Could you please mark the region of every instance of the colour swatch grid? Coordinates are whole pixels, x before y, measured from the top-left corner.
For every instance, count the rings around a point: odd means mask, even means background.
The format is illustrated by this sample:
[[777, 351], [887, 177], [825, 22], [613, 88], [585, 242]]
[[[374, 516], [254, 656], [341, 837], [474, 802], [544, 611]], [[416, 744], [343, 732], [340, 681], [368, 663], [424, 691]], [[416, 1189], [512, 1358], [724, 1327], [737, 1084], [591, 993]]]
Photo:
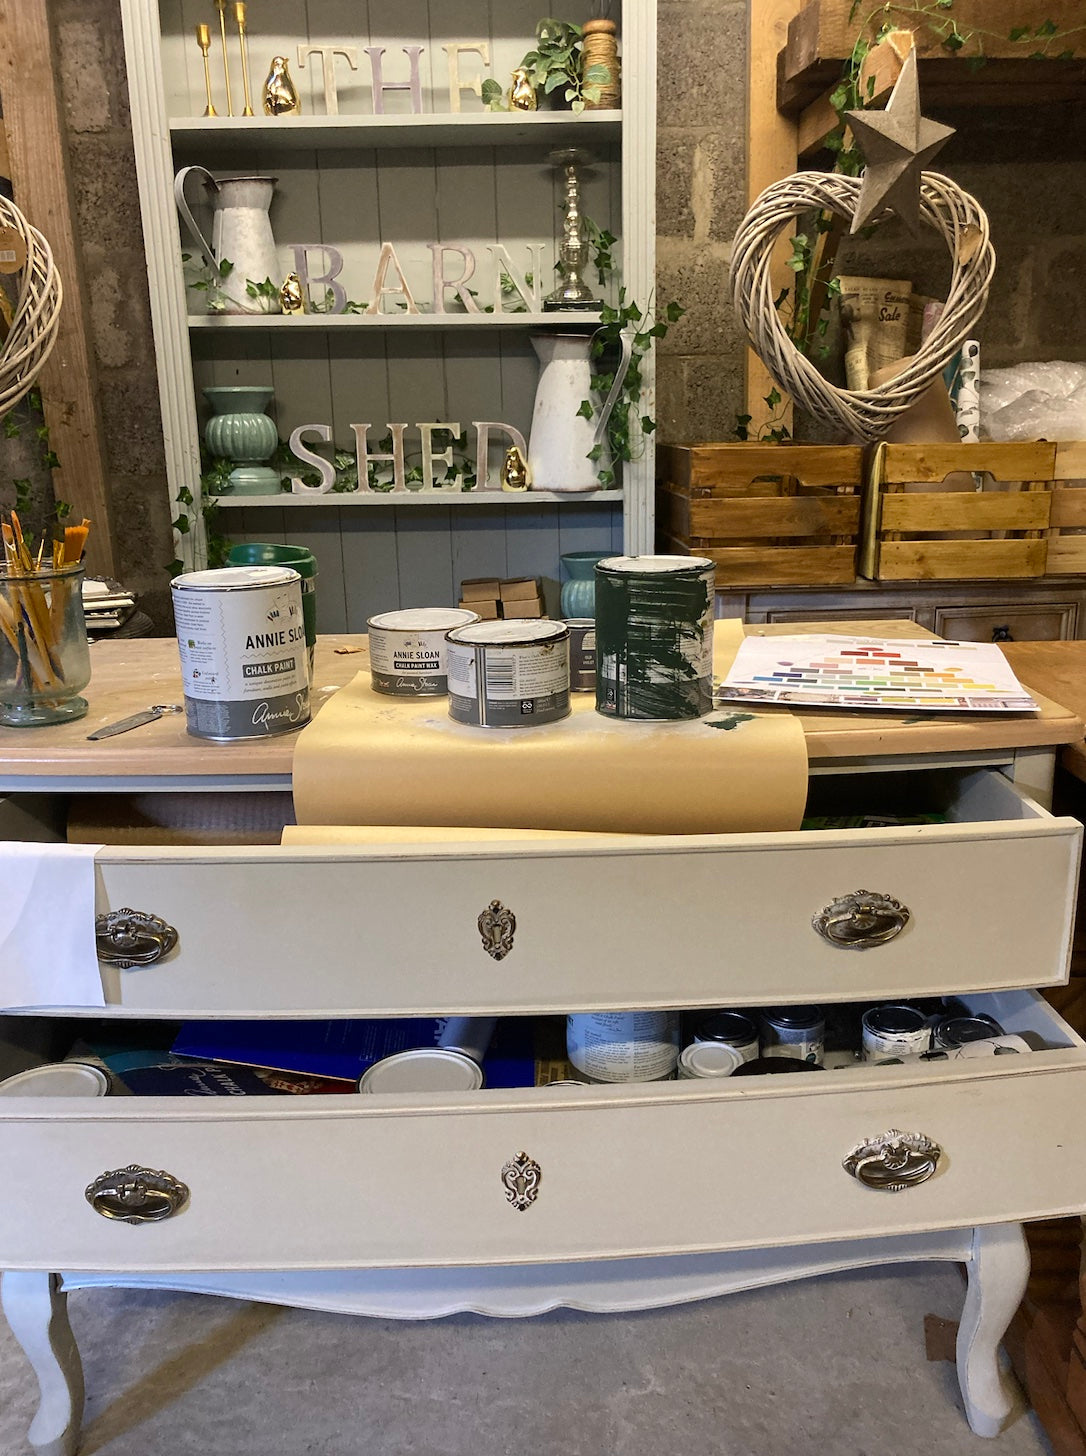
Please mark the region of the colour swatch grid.
[[921, 640], [890, 640], [832, 636], [798, 635], [790, 637], [746, 636], [718, 692], [718, 698], [898, 711], [916, 710], [1008, 712], [1037, 711], [1037, 704], [1018, 682], [999, 649], [992, 644]]

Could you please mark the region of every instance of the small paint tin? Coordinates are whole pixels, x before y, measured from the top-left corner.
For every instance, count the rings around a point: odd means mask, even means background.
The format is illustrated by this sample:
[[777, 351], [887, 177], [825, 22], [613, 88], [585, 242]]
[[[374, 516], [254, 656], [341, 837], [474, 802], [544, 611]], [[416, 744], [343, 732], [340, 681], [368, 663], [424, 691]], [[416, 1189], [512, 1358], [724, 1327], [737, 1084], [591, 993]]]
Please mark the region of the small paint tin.
[[695, 1023], [692, 1040], [696, 1043], [721, 1043], [729, 1046], [739, 1053], [742, 1060], [747, 1061], [758, 1058], [760, 1047], [758, 1026], [751, 1016], [735, 1011], [716, 1011]]
[[385, 695], [412, 697], [443, 697], [448, 693], [446, 635], [450, 630], [479, 621], [478, 615], [470, 610], [446, 608], [421, 608], [392, 611], [376, 615], [367, 621], [372, 688]]
[[680, 1053], [676, 1075], [680, 1079], [695, 1079], [724, 1077], [732, 1075], [745, 1061], [738, 1050], [723, 1041], [693, 1042]]
[[96, 1097], [108, 1095], [111, 1081], [105, 1071], [91, 1064], [74, 1061], [50, 1063], [30, 1068], [4, 1080], [0, 1085], [0, 1096], [25, 1097]]
[[593, 691], [596, 686], [596, 625], [594, 619], [565, 619], [565, 624], [570, 630], [570, 686], [572, 691]]
[[880, 1062], [888, 1059], [905, 1060], [917, 1057], [928, 1050], [931, 1044], [931, 1028], [927, 1017], [916, 1007], [890, 1004], [871, 1008], [863, 1014], [861, 1021], [861, 1060], [867, 1062]]
[[370, 1066], [359, 1080], [358, 1089], [360, 1093], [470, 1092], [483, 1087], [484, 1077], [481, 1067], [469, 1057], [458, 1051], [437, 1047], [424, 1047], [405, 1050], [386, 1057]]
[[932, 1041], [933, 1049], [954, 1049], [970, 1042], [998, 1037], [1004, 1035], [1003, 1028], [990, 1016], [982, 1015], [952, 1016], [945, 1017], [936, 1023]]
[[761, 1012], [761, 1046], [762, 1058], [786, 1058], [813, 1065], [821, 1065], [824, 1051], [825, 1019], [821, 1008], [799, 1006], [768, 1009]]
[[280, 566], [237, 566], [183, 574], [172, 581], [173, 608], [181, 663], [187, 731], [194, 736], [219, 741], [266, 737], [299, 729], [310, 720], [309, 675], [299, 572]]
[[570, 714], [569, 630], [563, 622], [527, 618], [477, 622], [452, 630], [447, 634], [449, 714], [456, 721], [477, 726], [503, 728], [531, 726], [560, 720]]
[[650, 555], [606, 558], [597, 563], [595, 605], [597, 666], [596, 707], [601, 714], [624, 719], [661, 720], [693, 719], [709, 713], [712, 707], [714, 563], [706, 558], [682, 556]]
[[572, 1066], [592, 1083], [625, 1083], [669, 1080], [674, 1076], [679, 1052], [679, 1013], [646, 1011], [572, 1014], [567, 1017], [567, 1057]]

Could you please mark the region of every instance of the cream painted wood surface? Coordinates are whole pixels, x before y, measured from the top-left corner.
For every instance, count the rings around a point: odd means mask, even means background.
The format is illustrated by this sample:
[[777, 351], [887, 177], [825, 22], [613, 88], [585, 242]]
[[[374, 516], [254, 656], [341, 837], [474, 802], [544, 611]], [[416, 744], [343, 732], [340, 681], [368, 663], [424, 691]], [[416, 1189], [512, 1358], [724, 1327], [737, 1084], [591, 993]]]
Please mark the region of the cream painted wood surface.
[[[444, 45], [474, 39], [489, 47], [489, 63], [469, 54], [461, 58], [464, 79], [491, 75], [504, 82], [531, 43], [538, 12], [527, 0], [489, 6], [481, 0], [374, 0], [361, 11], [338, 0], [311, 0], [303, 15], [291, 0], [265, 0], [249, 37], [258, 116], [242, 119], [236, 36], [230, 22], [234, 117], [227, 116], [219, 41], [213, 25], [212, 80], [219, 117], [207, 120], [201, 58], [193, 38], [194, 24], [207, 19], [198, 0], [124, 0], [122, 6], [172, 498], [180, 488], [200, 495], [197, 407], [204, 418], [203, 388], [238, 383], [271, 385], [281, 439], [300, 423], [327, 422], [340, 449], [353, 448], [352, 423], [370, 421], [374, 445], [390, 421], [408, 421], [410, 447], [417, 421], [453, 421], [469, 432], [477, 419], [508, 421], [528, 435], [538, 366], [528, 335], [538, 315], [409, 317], [391, 306], [382, 318], [228, 319], [206, 317], [205, 296], [183, 286], [179, 253], [194, 249], [178, 230], [170, 189], [175, 169], [195, 163], [225, 175], [259, 171], [279, 178], [271, 217], [283, 277], [294, 267], [293, 244], [329, 244], [343, 254], [342, 283], [352, 301], [368, 304], [381, 243], [393, 243], [414, 297], [425, 311], [433, 294], [431, 240], [472, 249], [479, 308], [494, 305], [504, 263], [487, 246], [501, 243], [518, 273], [531, 272], [543, 294], [553, 287], [561, 183], [547, 153], [560, 146], [584, 145], [594, 157], [583, 178], [583, 213], [620, 237], [621, 274], [629, 296], [646, 306], [655, 285], [655, 3], [626, 0], [622, 8], [623, 106], [621, 112], [496, 116], [468, 89], [453, 112]], [[654, 446], [649, 436], [642, 456], [623, 470], [623, 493], [594, 506], [551, 502], [508, 513], [500, 498], [463, 514], [440, 492], [429, 507], [401, 512], [391, 500], [362, 517], [348, 508], [291, 509], [255, 500], [231, 511], [221, 525], [232, 540], [288, 541], [313, 548], [322, 570], [317, 615], [322, 631], [360, 630], [375, 610], [455, 602], [459, 581], [477, 575], [559, 577], [559, 554], [579, 550], [652, 550]], [[414, 116], [405, 90], [385, 92], [385, 115], [375, 116], [366, 44], [385, 47], [384, 78], [401, 83], [410, 71], [402, 47], [419, 45], [423, 114]], [[358, 70], [338, 61], [339, 115], [326, 115], [320, 62], [298, 67], [297, 45], [332, 38], [358, 48]], [[303, 104], [300, 119], [260, 116], [260, 88], [271, 54], [287, 55]], [[638, 414], [655, 412], [652, 361], [647, 360]], [[179, 542], [187, 565], [202, 555], [202, 527]], [[310, 266], [319, 274], [322, 255], [317, 247]]]
[[[295, 737], [289, 734], [251, 741], [217, 744], [191, 738], [180, 715], [169, 715], [134, 732], [88, 744], [85, 735], [151, 704], [182, 701], [177, 646], [172, 638], [98, 642], [92, 648], [92, 679], [85, 693], [91, 708], [85, 720], [43, 729], [0, 729], [0, 791], [61, 775], [77, 775], [85, 789], [120, 786], [115, 780], [192, 775], [214, 787], [214, 780], [276, 776], [289, 780]], [[875, 713], [807, 712], [800, 714], [812, 763], [875, 755], [887, 757], [996, 750], [1063, 745], [1082, 739], [1082, 723], [1074, 713], [1041, 697], [1041, 713], [1024, 717], [931, 715], [906, 718]], [[314, 701], [317, 706], [356, 674], [370, 670], [365, 636], [330, 633], [318, 642]], [[844, 623], [844, 631], [897, 637], [929, 635], [910, 622], [866, 620]], [[833, 622], [760, 625], [749, 630], [760, 633], [833, 631]]]
[[[199, 850], [107, 849], [98, 855], [98, 912], [134, 906], [163, 918], [179, 932], [178, 946], [162, 963], [125, 970], [102, 967], [107, 1002], [129, 1012], [312, 1015], [565, 1012], [577, 1010], [786, 1003], [820, 998], [859, 1000], [1060, 983], [1066, 979], [1082, 830], [1075, 820], [1050, 818], [997, 772], [981, 771], [953, 782], [945, 809], [965, 822], [908, 828], [646, 839], [570, 847], [532, 844]], [[893, 940], [862, 952], [832, 946], [815, 931], [811, 920], [843, 895], [872, 887], [907, 906], [909, 922]], [[498, 962], [485, 949], [477, 920], [495, 900], [517, 917], [512, 950]], [[923, 776], [907, 784], [907, 798], [924, 803]]]
[[[1081, 1116], [1086, 1049], [1045, 1005], [1024, 993], [1019, 998], [975, 997], [975, 1010], [991, 1009], [1063, 1048], [941, 1069], [935, 1064], [812, 1074], [797, 1085], [644, 1085], [628, 1090], [485, 1092], [450, 1102], [424, 1096], [294, 1099], [288, 1103], [148, 1099], [11, 1101], [0, 1110], [0, 1243], [6, 1268], [158, 1269], [301, 1268], [539, 1262], [800, 1244], [827, 1239], [906, 1234], [1049, 1215], [1086, 1208], [1086, 1127]], [[135, 1227], [100, 1217], [82, 1194], [97, 1175], [132, 1164], [164, 1170], [190, 1188], [188, 1206], [162, 1223]], [[867, 1189], [845, 1173], [841, 1162], [858, 1144], [891, 1128], [923, 1132], [944, 1150], [935, 1176], [899, 1196]], [[524, 1150], [542, 1169], [538, 1198], [526, 1211], [507, 1201], [501, 1168]]]

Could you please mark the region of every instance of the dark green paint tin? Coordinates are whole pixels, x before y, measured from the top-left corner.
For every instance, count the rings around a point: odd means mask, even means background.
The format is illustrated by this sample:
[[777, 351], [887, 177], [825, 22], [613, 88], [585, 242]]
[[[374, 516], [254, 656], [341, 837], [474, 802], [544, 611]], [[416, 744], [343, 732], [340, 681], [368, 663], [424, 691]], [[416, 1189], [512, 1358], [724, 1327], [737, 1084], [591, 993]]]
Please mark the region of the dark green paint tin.
[[691, 556], [645, 556], [605, 558], [596, 567], [596, 598], [597, 712], [617, 718], [647, 720], [681, 720], [699, 718], [711, 711], [714, 584], [714, 566], [710, 560]]

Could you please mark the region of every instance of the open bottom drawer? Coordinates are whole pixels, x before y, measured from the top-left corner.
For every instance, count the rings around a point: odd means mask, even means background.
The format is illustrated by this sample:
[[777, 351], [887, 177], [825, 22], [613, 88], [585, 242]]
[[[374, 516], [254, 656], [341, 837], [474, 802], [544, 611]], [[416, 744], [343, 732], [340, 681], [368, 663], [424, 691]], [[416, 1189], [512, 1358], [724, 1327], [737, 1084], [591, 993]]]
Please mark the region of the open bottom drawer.
[[[3, 1266], [116, 1270], [334, 1267], [549, 1261], [756, 1247], [936, 1230], [1086, 1210], [1086, 1046], [1033, 992], [966, 998], [1045, 1050], [981, 1061], [868, 1067], [787, 1078], [481, 1093], [444, 1101], [422, 1096], [223, 1099], [14, 1100], [0, 1103], [0, 1246]], [[187, 1186], [189, 1199], [172, 1218], [135, 1226], [101, 1217], [83, 1194], [97, 1175], [134, 1165], [167, 1172]], [[855, 1146], [892, 1128], [924, 1134], [943, 1149], [933, 1177], [901, 1193], [864, 1187], [841, 1166]], [[538, 1170], [536, 1195], [519, 1208], [508, 1193], [532, 1190], [506, 1171], [523, 1154], [522, 1176]]]

